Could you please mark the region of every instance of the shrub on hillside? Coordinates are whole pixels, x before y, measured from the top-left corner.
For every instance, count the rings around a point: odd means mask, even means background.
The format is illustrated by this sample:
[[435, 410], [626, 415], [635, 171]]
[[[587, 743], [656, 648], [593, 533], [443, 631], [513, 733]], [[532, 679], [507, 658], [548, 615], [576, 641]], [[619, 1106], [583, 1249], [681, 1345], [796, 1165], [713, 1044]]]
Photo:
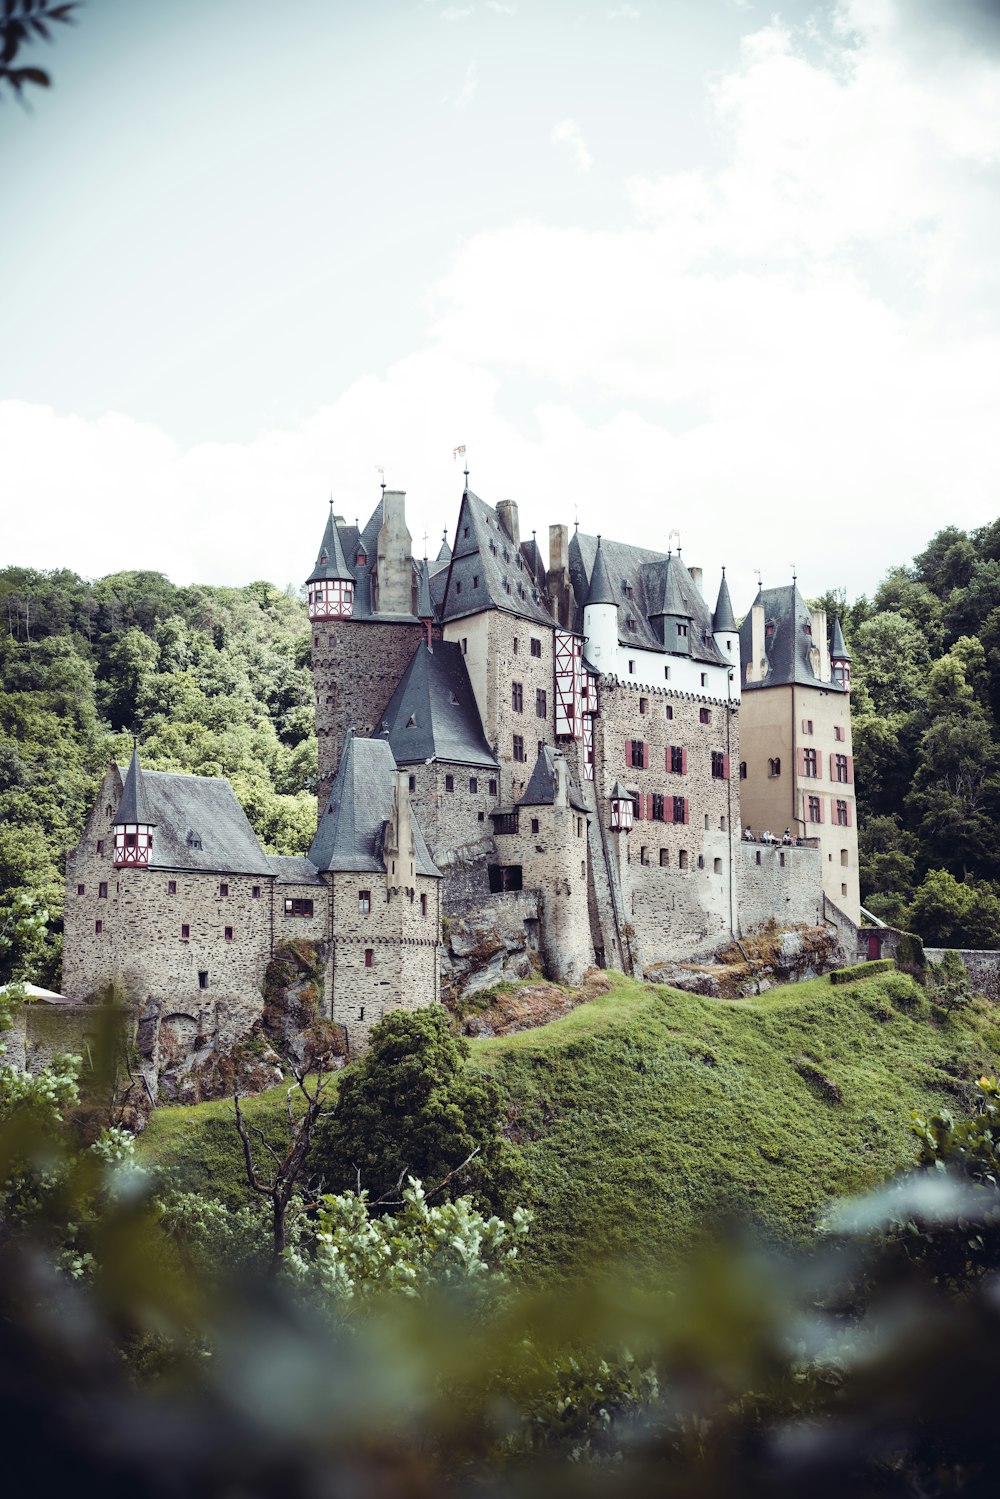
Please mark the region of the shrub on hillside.
[[432, 1006], [413, 1012], [393, 1011], [372, 1029], [370, 1052], [342, 1076], [336, 1111], [319, 1125], [312, 1163], [332, 1191], [367, 1189], [373, 1206], [397, 1205], [406, 1176], [420, 1178], [428, 1192], [441, 1188], [449, 1199], [471, 1194], [479, 1204], [502, 1213], [510, 1204], [521, 1179], [518, 1152], [502, 1138], [502, 1095], [495, 1081], [466, 1067], [469, 1049], [464, 1040], [451, 1034], [444, 1008]]

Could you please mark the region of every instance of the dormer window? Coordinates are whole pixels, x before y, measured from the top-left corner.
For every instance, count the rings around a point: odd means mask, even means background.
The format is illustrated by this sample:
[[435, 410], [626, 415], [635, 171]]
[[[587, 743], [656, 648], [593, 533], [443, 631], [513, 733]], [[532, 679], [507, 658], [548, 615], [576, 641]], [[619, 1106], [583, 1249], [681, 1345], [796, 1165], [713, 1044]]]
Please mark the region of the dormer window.
[[459, 699], [455, 693], [452, 690], [450, 693], [450, 703], [453, 705], [459, 705]]
[[470, 529], [468, 525], [463, 528], [463, 537], [467, 539], [470, 534]]
[[356, 564], [362, 566], [366, 565], [367, 561], [367, 557], [364, 550], [358, 550], [356, 557]]
[[408, 718], [406, 727], [413, 727], [417, 726], [417, 722], [416, 715], [414, 714]]
[[192, 830], [188, 830], [186, 837], [186, 845], [190, 850], [202, 850], [202, 837]]

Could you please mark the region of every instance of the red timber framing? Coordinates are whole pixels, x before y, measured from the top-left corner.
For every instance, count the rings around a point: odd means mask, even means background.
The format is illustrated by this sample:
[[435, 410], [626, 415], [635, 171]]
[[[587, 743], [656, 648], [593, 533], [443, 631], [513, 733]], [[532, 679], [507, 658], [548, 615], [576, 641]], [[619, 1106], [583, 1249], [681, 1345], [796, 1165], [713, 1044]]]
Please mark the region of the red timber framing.
[[308, 613], [311, 621], [317, 621], [350, 617], [353, 612], [353, 582], [341, 580], [318, 580], [308, 585]]
[[581, 738], [583, 730], [582, 695], [582, 638], [570, 632], [557, 630], [554, 634], [555, 706], [555, 732], [557, 737]]
[[588, 713], [583, 718], [584, 775], [586, 780], [593, 781], [595, 776], [594, 757], [594, 744], [593, 717]]
[[114, 864], [116, 868], [129, 867], [149, 867], [153, 841], [152, 828], [148, 825], [135, 824], [114, 826]]

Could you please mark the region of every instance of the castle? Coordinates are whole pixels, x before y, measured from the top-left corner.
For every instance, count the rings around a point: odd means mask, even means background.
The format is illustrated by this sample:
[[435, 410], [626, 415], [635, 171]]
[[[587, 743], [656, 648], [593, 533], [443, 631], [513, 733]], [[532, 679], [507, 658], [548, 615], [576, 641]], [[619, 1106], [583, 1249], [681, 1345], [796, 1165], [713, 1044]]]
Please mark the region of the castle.
[[[356, 1051], [385, 1011], [439, 1000], [448, 923], [469, 915], [515, 926], [531, 963], [556, 981], [575, 982], [594, 963], [641, 975], [660, 962], [697, 956], [766, 922], [834, 925], [848, 934], [860, 919], [849, 692], [851, 662], [838, 623], [807, 607], [796, 586], [761, 590], [738, 630], [724, 574], [711, 608], [699, 572], [680, 556], [551, 525], [547, 564], [535, 539], [521, 541], [516, 503], [483, 501], [465, 485], [454, 536], [433, 561], [413, 559], [403, 493], [385, 489], [366, 527], [350, 526], [331, 509], [307, 588], [319, 758], [318, 830], [307, 855], [291, 858], [265, 854], [226, 781], [144, 770], [137, 752], [126, 772], [110, 765], [80, 841], [67, 860], [64, 989], [82, 999], [115, 982], [137, 1010], [140, 1055], [154, 1077], [169, 1059], [215, 1053], [248, 1034], [260, 1017], [267, 962], [291, 938], [309, 938], [325, 956], [324, 1005]], [[794, 836], [781, 846], [747, 841], [747, 827]]]

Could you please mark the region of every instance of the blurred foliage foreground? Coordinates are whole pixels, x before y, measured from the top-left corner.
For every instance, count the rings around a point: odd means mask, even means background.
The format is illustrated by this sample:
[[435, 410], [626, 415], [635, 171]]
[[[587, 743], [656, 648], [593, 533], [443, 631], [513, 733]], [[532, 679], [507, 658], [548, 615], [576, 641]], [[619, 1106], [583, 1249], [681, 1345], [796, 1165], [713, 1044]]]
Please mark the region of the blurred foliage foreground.
[[279, 1496], [652, 1493], [687, 1496], [994, 1495], [998, 1449], [995, 1415], [1000, 1382], [1000, 1201], [996, 1181], [997, 1083], [981, 1079], [976, 1108], [964, 1119], [943, 1113], [913, 1121], [921, 1168], [872, 1196], [837, 1207], [811, 1252], [779, 1255], [747, 1240], [736, 1225], [706, 1230], [686, 1265], [660, 1278], [618, 1271], [541, 1290], [517, 1283], [518, 1244], [531, 1229], [526, 1215], [486, 1219], [465, 1199], [435, 1206], [412, 1181], [393, 1215], [374, 1218], [362, 1193], [299, 1202], [278, 1274], [265, 1274], [267, 1229], [252, 1207], [233, 1212], [194, 1194], [175, 1194], [133, 1161], [131, 1136], [113, 1126], [81, 1138], [73, 1064], [65, 1059], [35, 1079], [0, 1067], [0, 1389], [6, 1471], [36, 1495]]

